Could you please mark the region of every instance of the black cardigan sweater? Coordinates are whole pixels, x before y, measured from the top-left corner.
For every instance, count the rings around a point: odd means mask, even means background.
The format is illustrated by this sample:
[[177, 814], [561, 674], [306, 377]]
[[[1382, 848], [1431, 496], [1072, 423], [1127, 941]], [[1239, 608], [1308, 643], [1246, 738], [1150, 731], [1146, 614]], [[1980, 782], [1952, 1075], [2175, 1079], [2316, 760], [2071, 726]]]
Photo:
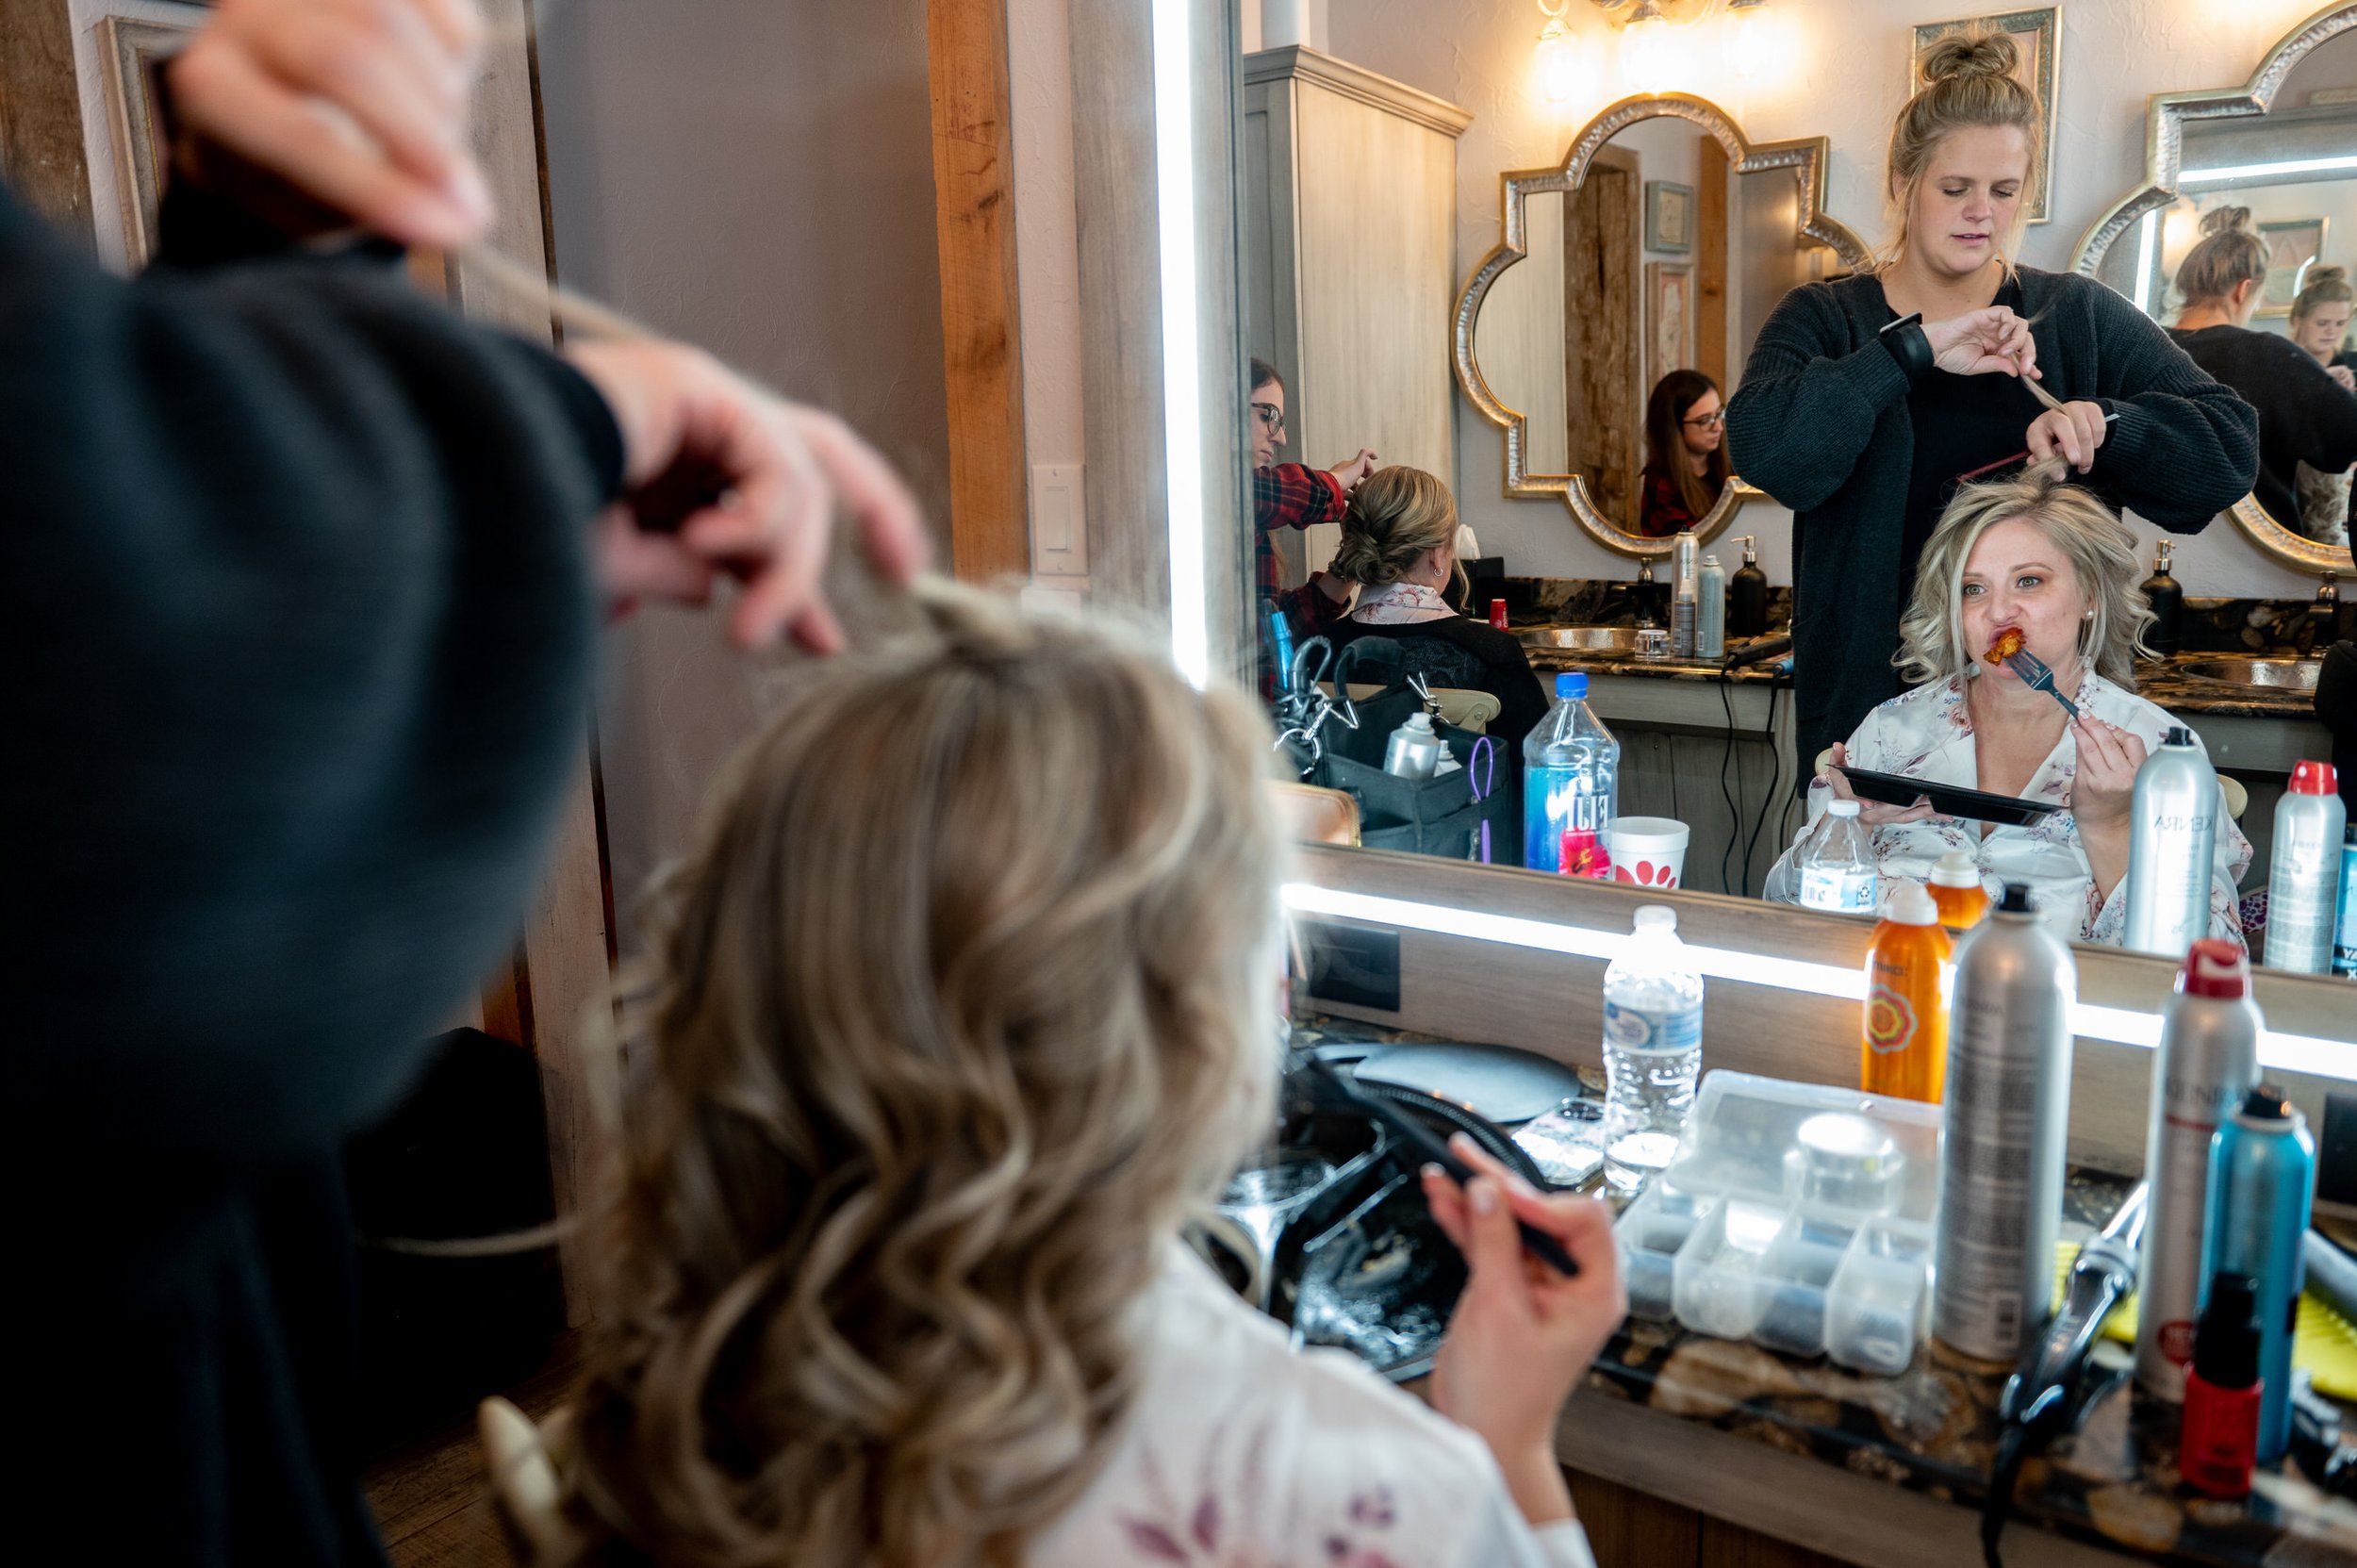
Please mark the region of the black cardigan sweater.
[[2303, 461], [2321, 471], [2339, 472], [2357, 461], [2357, 394], [2342, 388], [2314, 357], [2283, 337], [2226, 323], [2189, 331], [2171, 329], [2170, 337], [2212, 377], [2233, 388], [2258, 411], [2260, 455], [2254, 492], [2260, 504], [2277, 522], [2293, 533], [2314, 537], [2319, 526], [2342, 522], [2342, 518], [2305, 520], [2297, 500], [2297, 467]]
[[[1907, 403], [1910, 379], [1876, 337], [1891, 318], [1878, 280], [1865, 275], [1793, 289], [1766, 322], [1726, 414], [1735, 470], [1794, 512], [1796, 748], [1804, 774], [1821, 750], [1848, 736], [1870, 711], [1901, 689], [1895, 668], [1902, 534], [1914, 445]], [[2213, 381], [2156, 325], [2113, 290], [2088, 278], [2022, 268], [2018, 272], [2046, 388], [2060, 399], [2095, 401], [2117, 414], [2088, 478], [2097, 493], [2172, 533], [2193, 533], [2251, 489], [2258, 463], [2257, 415], [2231, 390]]]
[[0, 934], [6, 1130], [0, 1145], [13, 1259], [8, 1312], [17, 1495], [74, 1541], [58, 1558], [175, 1565], [381, 1561], [353, 1440], [350, 1247], [336, 1155], [347, 1135], [389, 1109], [456, 1006], [511, 948], [535, 894], [543, 842], [584, 754], [598, 612], [588, 572], [589, 522], [620, 482], [620, 436], [591, 386], [549, 353], [465, 324], [372, 257], [293, 258], [109, 277], [0, 191], [0, 475], [12, 560], [0, 578], [0, 664], [16, 673], [0, 813], [11, 832]]

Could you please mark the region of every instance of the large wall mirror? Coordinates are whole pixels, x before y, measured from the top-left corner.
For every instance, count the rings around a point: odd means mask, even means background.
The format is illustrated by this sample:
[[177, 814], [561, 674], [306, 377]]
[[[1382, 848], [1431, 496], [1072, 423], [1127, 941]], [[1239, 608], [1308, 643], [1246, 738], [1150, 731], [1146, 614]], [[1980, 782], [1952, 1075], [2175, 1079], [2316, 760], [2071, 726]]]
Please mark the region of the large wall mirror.
[[[2082, 240], [2073, 266], [2117, 289], [2164, 324], [2177, 324], [2186, 303], [2177, 284], [2178, 269], [2200, 238], [2204, 216], [2222, 206], [2247, 207], [2270, 261], [2249, 329], [2285, 335], [2326, 363], [2357, 368], [2357, 347], [2347, 293], [2328, 287], [2307, 289], [2319, 268], [2340, 267], [2357, 283], [2357, 5], [2314, 16], [2277, 44], [2246, 84], [2212, 91], [2157, 95], [2149, 110], [2145, 181], [2098, 219]], [[2271, 500], [2249, 496], [2232, 511], [2236, 524], [2268, 555], [2302, 570], [2349, 572], [2349, 471], [2299, 466], [2291, 487], [2270, 487]], [[2357, 399], [2357, 392], [2318, 380], [2312, 390], [2318, 399]]]
[[[1753, 145], [1726, 113], [1703, 99], [1672, 94], [1627, 99], [1606, 109], [1575, 137], [1559, 167], [1501, 175], [1503, 239], [1475, 269], [1457, 304], [1453, 340], [1457, 375], [1466, 398], [1504, 434], [1504, 494], [1560, 503], [1597, 541], [1630, 557], [1667, 555], [1670, 530], [1649, 530], [1642, 501], [1648, 397], [1672, 371], [1700, 371], [1726, 397], [1765, 317], [1790, 288], [1863, 265], [1868, 253], [1855, 235], [1822, 212], [1827, 146], [1822, 137]], [[1695, 530], [1706, 541], [1728, 524], [1747, 493], [1739, 478], [1724, 487]]]

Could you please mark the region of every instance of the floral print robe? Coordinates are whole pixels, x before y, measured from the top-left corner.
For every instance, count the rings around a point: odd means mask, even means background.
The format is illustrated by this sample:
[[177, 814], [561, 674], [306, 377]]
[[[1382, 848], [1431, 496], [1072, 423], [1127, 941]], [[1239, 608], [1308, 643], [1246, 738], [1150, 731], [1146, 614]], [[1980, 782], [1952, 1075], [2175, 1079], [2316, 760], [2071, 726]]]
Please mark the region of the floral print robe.
[[[1962, 849], [1974, 859], [1993, 898], [2005, 881], [2029, 883], [2034, 909], [2064, 939], [2119, 946], [2125, 928], [2125, 881], [2100, 900], [2068, 801], [2076, 768], [2075, 735], [2068, 728], [2021, 794], [2063, 808], [2031, 827], [1991, 826], [1984, 838], [1980, 823], [1943, 817], [1871, 830], [1882, 877], [1925, 882], [1935, 863], [1950, 849]], [[1915, 687], [1872, 710], [1847, 742], [1847, 756], [1857, 767], [1977, 788], [1976, 750], [1963, 676]], [[2220, 799], [2212, 870], [2209, 934], [2243, 943], [2235, 891], [2253, 851]], [[2157, 749], [2167, 729], [2182, 721], [2133, 693], [2089, 671], [2074, 696], [2081, 709]], [[1808, 821], [1769, 873], [1766, 897], [1797, 901], [1797, 855], [1831, 797], [1830, 786], [1820, 780], [1810, 785]]]
[[1192, 1253], [1172, 1242], [1160, 1279], [1141, 1306], [1142, 1382], [1133, 1418], [1087, 1492], [1026, 1552], [1027, 1568], [1595, 1568], [1581, 1527], [1567, 1521], [1535, 1531], [1520, 1517], [1488, 1448], [1479, 1441], [1340, 1350], [1294, 1351], [1284, 1329], [1247, 1305]]

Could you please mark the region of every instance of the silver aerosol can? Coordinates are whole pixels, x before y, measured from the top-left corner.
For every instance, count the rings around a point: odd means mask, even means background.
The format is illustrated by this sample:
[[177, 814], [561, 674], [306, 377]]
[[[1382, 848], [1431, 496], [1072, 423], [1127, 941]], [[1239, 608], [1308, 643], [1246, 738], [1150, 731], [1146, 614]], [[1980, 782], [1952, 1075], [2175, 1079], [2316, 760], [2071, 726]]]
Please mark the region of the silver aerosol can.
[[2069, 949], [2032, 912], [2026, 885], [2007, 883], [1996, 911], [1961, 938], [1956, 952], [1948, 1061], [1932, 1325], [1933, 1335], [1966, 1358], [2012, 1363], [2041, 1331], [2052, 1312], [2055, 1248], [2061, 1208], [2071, 1066], [2075, 966]]
[[2169, 1401], [2183, 1401], [2201, 1289], [2205, 1219], [2214, 1135], [2218, 1126], [2258, 1081], [2256, 1047], [2261, 1019], [2250, 991], [2248, 960], [2238, 946], [2205, 936], [2193, 942], [2181, 969], [2175, 997], [2167, 1011], [2152, 1070], [2146, 1164], [2150, 1193], [2138, 1278], [2137, 1384], [2147, 1393]]
[[2321, 975], [2332, 968], [2346, 811], [2339, 794], [2336, 771], [2331, 763], [2303, 760], [2297, 762], [2288, 790], [2279, 802], [2274, 818], [2274, 838], [2267, 885], [2265, 963], [2272, 968]]
[[1446, 741], [1435, 731], [1430, 714], [1419, 709], [1389, 735], [1383, 769], [1387, 773], [1409, 780], [1432, 779], [1447, 751]]
[[1699, 580], [1698, 539], [1690, 529], [1677, 533], [1673, 539], [1673, 585], [1672, 627], [1673, 655], [1682, 658], [1696, 657], [1698, 642]]
[[2172, 725], [2137, 772], [2133, 798], [2130, 858], [2125, 885], [2125, 947], [2179, 960], [2208, 929], [2211, 877], [2217, 819], [2222, 799], [2214, 769], [2186, 729]]

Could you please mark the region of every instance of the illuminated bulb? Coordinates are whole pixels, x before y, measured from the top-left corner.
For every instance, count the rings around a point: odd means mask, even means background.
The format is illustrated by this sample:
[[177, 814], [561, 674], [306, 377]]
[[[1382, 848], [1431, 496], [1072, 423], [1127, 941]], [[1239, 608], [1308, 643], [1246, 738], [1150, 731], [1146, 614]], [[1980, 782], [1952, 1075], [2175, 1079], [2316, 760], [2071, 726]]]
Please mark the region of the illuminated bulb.
[[1767, 0], [1751, 0], [1751, 4], [1731, 8], [1722, 41], [1726, 67], [1736, 77], [1746, 82], [1772, 79], [1784, 72], [1787, 39], [1779, 18], [1772, 12]]
[[1643, 0], [1621, 35], [1620, 55], [1623, 72], [1629, 84], [1640, 92], [1658, 93], [1666, 90], [1673, 76], [1678, 60], [1673, 27], [1650, 0]]
[[1578, 89], [1579, 62], [1577, 47], [1561, 20], [1558, 18], [1549, 20], [1540, 38], [1536, 53], [1537, 78], [1542, 94], [1550, 103], [1560, 104], [1572, 98]]

